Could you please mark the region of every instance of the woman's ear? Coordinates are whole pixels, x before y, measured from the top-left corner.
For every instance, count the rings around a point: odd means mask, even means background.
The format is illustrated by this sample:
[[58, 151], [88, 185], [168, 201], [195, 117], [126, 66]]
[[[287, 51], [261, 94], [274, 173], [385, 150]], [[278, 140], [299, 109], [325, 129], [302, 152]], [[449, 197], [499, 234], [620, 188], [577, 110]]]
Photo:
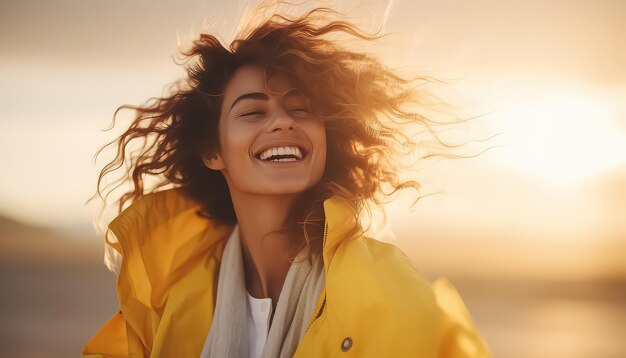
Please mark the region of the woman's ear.
[[214, 170], [221, 170], [225, 168], [225, 166], [220, 154], [216, 151], [207, 151], [203, 156], [202, 158], [203, 162], [207, 168]]

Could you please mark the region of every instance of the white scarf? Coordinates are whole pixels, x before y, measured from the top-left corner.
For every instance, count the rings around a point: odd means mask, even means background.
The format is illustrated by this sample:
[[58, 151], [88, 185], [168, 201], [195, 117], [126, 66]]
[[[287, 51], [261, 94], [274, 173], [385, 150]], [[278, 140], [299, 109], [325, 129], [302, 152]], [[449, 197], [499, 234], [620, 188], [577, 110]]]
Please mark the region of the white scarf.
[[[224, 249], [218, 280], [217, 300], [212, 323], [200, 358], [248, 358], [248, 337], [247, 326], [248, 308], [244, 268], [239, 235], [239, 227], [237, 223]], [[302, 260], [302, 250], [289, 269], [278, 300], [276, 309], [261, 358], [289, 357], [293, 356], [313, 314], [317, 299], [324, 286], [324, 272], [323, 261], [320, 254], [313, 256], [313, 265], [307, 260]]]

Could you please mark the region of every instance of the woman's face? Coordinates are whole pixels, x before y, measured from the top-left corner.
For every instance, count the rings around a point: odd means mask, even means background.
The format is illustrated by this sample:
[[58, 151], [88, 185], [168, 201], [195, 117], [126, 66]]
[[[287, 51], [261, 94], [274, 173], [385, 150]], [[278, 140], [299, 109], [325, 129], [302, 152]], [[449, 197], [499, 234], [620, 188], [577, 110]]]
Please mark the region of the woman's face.
[[215, 170], [220, 170], [227, 180], [230, 190], [259, 194], [290, 194], [301, 193], [316, 184], [322, 178], [326, 160], [326, 136], [324, 122], [313, 116], [307, 109], [306, 99], [288, 78], [279, 74], [273, 76], [266, 80], [263, 68], [253, 65], [246, 65], [237, 70], [228, 83], [224, 93], [219, 124], [220, 148], [218, 153], [208, 154], [204, 157], [205, 166]]

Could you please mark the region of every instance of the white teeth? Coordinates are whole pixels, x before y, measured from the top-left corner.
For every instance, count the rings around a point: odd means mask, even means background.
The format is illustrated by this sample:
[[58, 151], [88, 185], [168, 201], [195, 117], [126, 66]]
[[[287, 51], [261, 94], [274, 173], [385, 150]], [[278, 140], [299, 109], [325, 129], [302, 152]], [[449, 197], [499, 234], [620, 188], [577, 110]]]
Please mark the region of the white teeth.
[[274, 159], [271, 161], [293, 161], [302, 159], [303, 156], [300, 148], [293, 146], [286, 146], [282, 147], [277, 147], [269, 148], [262, 152], [258, 157], [262, 160], [266, 160], [272, 156], [281, 155], [288, 155], [290, 154], [295, 156], [299, 159], [292, 158], [288, 158]]
[[269, 161], [297, 161], [297, 159], [293, 158], [282, 158], [280, 159], [273, 159]]

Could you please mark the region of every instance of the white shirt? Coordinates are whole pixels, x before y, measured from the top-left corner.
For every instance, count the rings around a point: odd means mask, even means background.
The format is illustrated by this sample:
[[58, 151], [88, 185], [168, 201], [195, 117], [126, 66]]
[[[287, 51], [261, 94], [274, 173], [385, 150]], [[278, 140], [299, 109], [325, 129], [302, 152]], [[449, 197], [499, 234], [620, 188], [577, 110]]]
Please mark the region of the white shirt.
[[248, 307], [249, 307], [247, 319], [248, 345], [249, 358], [260, 358], [268, 336], [270, 325], [270, 319], [272, 312], [272, 298], [255, 298], [246, 291], [248, 299]]

